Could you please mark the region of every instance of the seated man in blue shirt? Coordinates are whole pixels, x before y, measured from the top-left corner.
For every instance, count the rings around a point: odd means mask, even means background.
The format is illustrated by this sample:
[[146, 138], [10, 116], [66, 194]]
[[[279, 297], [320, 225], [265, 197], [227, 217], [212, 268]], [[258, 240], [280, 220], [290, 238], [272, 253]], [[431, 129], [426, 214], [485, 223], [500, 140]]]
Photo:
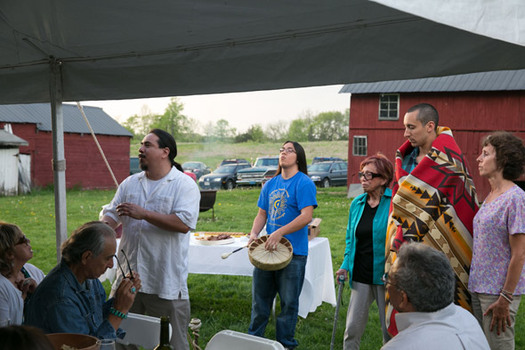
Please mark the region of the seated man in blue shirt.
[[107, 268], [113, 267], [113, 259], [116, 249], [116, 242], [115, 233], [112, 228], [103, 222], [95, 221], [84, 224], [78, 228], [62, 246], [62, 260], [42, 281], [27, 305], [25, 311], [25, 324], [39, 327], [46, 333], [79, 333], [91, 335], [103, 339], [123, 338], [125, 333], [118, 327], [126, 316], [134, 301], [137, 290], [141, 288], [141, 282], [137, 273], [131, 273], [132, 278], [123, 279], [114, 297], [106, 301], [106, 293], [98, 277], [104, 273]]

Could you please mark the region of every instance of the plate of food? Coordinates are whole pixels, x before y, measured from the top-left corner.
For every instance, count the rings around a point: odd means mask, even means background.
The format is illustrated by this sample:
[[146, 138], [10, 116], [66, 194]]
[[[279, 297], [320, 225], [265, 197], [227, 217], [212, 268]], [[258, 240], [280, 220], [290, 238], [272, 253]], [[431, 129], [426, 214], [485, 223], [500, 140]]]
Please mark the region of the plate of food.
[[205, 233], [199, 233], [199, 235], [196, 234], [196, 239], [199, 244], [206, 245], [224, 245], [233, 243], [235, 241], [235, 237], [231, 233], [219, 232], [207, 232]]

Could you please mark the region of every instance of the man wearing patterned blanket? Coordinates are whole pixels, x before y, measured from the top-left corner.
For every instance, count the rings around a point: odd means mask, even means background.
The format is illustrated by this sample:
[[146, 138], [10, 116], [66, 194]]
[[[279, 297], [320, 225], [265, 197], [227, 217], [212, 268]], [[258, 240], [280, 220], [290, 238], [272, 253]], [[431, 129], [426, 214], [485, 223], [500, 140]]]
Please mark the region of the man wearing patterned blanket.
[[[454, 302], [470, 311], [470, 296], [467, 290], [468, 276], [472, 254], [472, 220], [478, 209], [478, 204], [475, 187], [462, 152], [456, 143], [449, 128], [445, 127], [438, 127], [439, 117], [437, 110], [431, 104], [423, 103], [410, 107], [404, 117], [405, 135], [407, 141], [396, 151], [395, 177], [386, 244], [386, 261], [385, 272], [389, 270], [396, 257], [396, 252], [403, 242], [410, 241], [422, 242], [443, 252], [448, 258], [454, 270], [456, 279], [456, 288], [454, 296]], [[387, 295], [387, 318], [388, 330], [393, 336], [398, 333], [394, 316], [396, 312], [393, 308]]]

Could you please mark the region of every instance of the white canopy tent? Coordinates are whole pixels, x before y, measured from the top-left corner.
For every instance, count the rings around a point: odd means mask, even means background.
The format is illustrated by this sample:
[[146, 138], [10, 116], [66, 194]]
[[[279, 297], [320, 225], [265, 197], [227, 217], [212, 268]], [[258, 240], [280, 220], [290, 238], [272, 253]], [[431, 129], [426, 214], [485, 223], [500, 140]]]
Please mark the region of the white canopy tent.
[[[61, 105], [62, 101], [104, 100], [246, 91], [447, 75], [483, 71], [525, 68], [525, 48], [523, 42], [525, 15], [519, 0], [444, 0], [436, 7], [433, 0], [379, 0], [375, 2], [366, 0], [291, 0], [285, 1], [233, 0], [218, 2], [213, 0], [87, 1], [43, 0], [3, 1], [0, 10], [0, 104], [50, 102], [53, 116], [57, 241], [57, 254], [62, 241], [66, 238], [65, 169]], [[447, 25], [438, 23], [433, 20], [446, 20]], [[398, 10], [379, 3], [395, 6], [400, 5]], [[416, 17], [412, 12], [431, 19]]]

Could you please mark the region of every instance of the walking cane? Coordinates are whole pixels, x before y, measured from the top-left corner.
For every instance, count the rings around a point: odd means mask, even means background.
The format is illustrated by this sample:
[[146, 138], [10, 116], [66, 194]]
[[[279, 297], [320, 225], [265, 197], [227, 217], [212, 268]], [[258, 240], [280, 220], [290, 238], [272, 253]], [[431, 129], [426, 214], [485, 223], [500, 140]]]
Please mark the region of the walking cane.
[[343, 288], [344, 286], [345, 278], [343, 275], [339, 275], [338, 280], [338, 285], [339, 283], [338, 290], [338, 294], [335, 313], [333, 329], [330, 347], [330, 350], [333, 350], [334, 343], [335, 339], [337, 324], [339, 309], [341, 302]]

